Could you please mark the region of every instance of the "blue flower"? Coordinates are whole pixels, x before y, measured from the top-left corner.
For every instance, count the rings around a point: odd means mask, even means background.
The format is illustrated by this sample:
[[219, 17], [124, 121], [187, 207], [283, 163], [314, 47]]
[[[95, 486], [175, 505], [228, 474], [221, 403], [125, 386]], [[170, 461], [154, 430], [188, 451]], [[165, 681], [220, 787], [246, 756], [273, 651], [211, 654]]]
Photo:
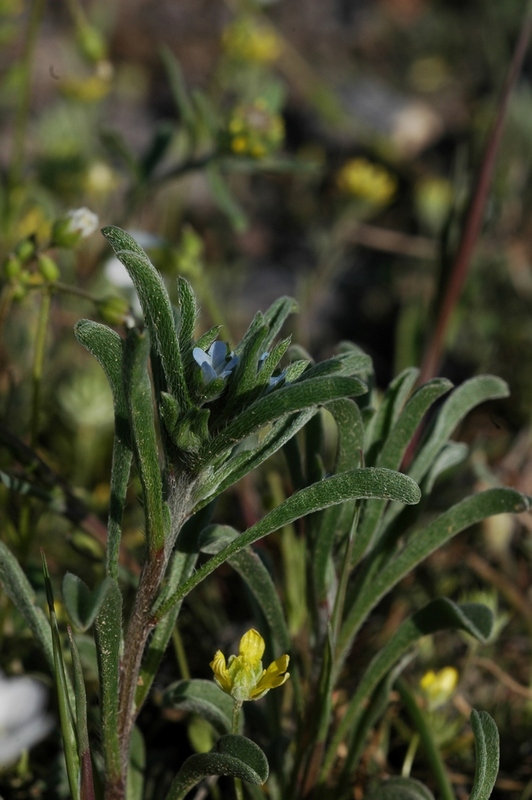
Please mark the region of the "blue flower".
[[206, 384], [217, 378], [227, 378], [238, 364], [239, 360], [238, 356], [228, 353], [228, 347], [224, 342], [217, 340], [209, 348], [206, 352], [197, 346], [193, 350], [193, 357], [196, 362], [201, 368], [204, 380]]

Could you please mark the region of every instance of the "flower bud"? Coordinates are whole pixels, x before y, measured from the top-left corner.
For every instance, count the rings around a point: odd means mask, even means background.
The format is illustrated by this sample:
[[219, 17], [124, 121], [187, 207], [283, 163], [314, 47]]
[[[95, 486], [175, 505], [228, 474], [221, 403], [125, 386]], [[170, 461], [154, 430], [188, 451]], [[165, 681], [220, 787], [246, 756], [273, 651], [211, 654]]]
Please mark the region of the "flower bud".
[[52, 283], [58, 280], [60, 276], [60, 272], [56, 263], [52, 258], [45, 254], [38, 254], [38, 269], [41, 276], [50, 283]]
[[14, 251], [16, 256], [20, 261], [23, 265], [28, 262], [34, 257], [36, 248], [35, 242], [32, 237], [27, 237], [29, 238], [24, 239], [17, 244]]
[[98, 216], [83, 206], [82, 208], [70, 210], [65, 217], [59, 219], [54, 222], [52, 230], [52, 244], [58, 246], [70, 249], [74, 248], [83, 238], [86, 238], [95, 231], [99, 223]]
[[107, 52], [107, 45], [102, 35], [98, 29], [91, 25], [83, 25], [77, 32], [77, 40], [82, 53], [85, 58], [92, 63], [96, 63], [106, 58]]
[[130, 307], [128, 302], [125, 298], [117, 296], [110, 295], [96, 302], [96, 306], [99, 313], [103, 320], [110, 325], [116, 326], [124, 323], [126, 319], [130, 314]]
[[20, 276], [22, 268], [22, 265], [19, 259], [13, 254], [9, 254], [5, 259], [3, 265], [3, 269], [4, 275], [8, 280], [12, 280]]

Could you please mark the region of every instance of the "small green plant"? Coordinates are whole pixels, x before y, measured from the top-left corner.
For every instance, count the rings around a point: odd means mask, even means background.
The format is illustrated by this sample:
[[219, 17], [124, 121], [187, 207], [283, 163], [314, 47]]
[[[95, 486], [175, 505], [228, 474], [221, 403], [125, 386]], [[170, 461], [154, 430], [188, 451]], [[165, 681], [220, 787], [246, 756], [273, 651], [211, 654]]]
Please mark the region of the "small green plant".
[[[129, 324], [122, 335], [105, 325], [85, 319], [76, 324], [76, 338], [95, 356], [107, 376], [114, 399], [115, 429], [104, 579], [92, 589], [71, 572], [63, 577], [62, 600], [70, 621], [67, 659], [46, 562], [44, 566], [50, 621], [46, 619], [29, 579], [7, 546], [0, 542], [0, 580], [41, 647], [55, 680], [71, 798], [143, 798], [143, 737], [139, 717], [175, 628], [184, 599], [222, 564], [230, 565], [246, 583], [257, 607], [257, 627], [242, 637], [239, 655], [228, 660], [218, 650], [211, 664], [216, 682], [192, 678], [172, 684], [164, 691], [163, 705], [204, 716], [219, 736], [210, 751], [178, 759], [166, 800], [179, 800], [207, 776], [233, 776], [237, 795], [263, 796], [259, 786], [267, 782], [270, 795], [277, 798], [350, 797], [367, 739], [388, 706], [390, 690], [420, 638], [443, 629], [463, 630], [482, 642], [490, 636], [494, 616], [486, 606], [436, 598], [402, 622], [359, 676], [338, 720], [335, 692], [346, 684], [344, 667], [371, 612], [419, 563], [462, 530], [493, 514], [528, 510], [529, 498], [510, 488], [493, 488], [464, 499], [428, 521], [419, 514], [441, 473], [465, 458], [467, 447], [449, 440], [458, 423], [479, 403], [507, 395], [505, 382], [491, 376], [474, 377], [455, 390], [447, 379], [434, 379], [416, 388], [417, 369], [407, 369], [395, 379], [379, 402], [372, 391], [372, 364], [368, 356], [347, 342], [336, 356], [316, 364], [287, 338], [277, 336], [296, 303], [281, 297], [266, 312], [257, 314], [239, 344], [231, 350], [215, 327], [196, 338], [196, 300], [189, 282], [178, 278], [178, 307], [172, 307], [165, 285], [143, 250], [121, 229], [109, 226], [102, 231], [132, 278], [144, 313], [144, 324]], [[217, 497], [280, 449], [285, 453], [293, 491], [244, 532], [212, 521]], [[298, 634], [293, 641], [278, 588], [253, 544], [301, 519], [298, 571], [307, 612], [290, 626]], [[145, 549], [132, 604], [128, 603], [134, 579], [120, 563], [122, 519], [132, 466], [139, 479], [144, 517]], [[473, 711], [471, 718], [478, 756], [472, 799], [489, 798], [498, 769], [498, 734], [489, 714]], [[99, 690], [99, 722], [95, 739], [90, 729], [82, 662], [75, 631], [92, 636], [97, 655]], [[289, 693], [282, 712], [274, 691], [264, 699], [271, 713], [260, 712], [265, 751], [245, 735], [239, 705], [285, 683], [290, 659]], [[410, 778], [397, 778], [369, 788], [374, 798], [429, 798], [430, 790]], [[443, 764], [435, 755], [433, 777], [443, 798], [454, 797]], [[336, 436], [333, 458], [324, 432], [325, 414], [334, 421]], [[261, 667], [265, 645], [275, 658], [266, 671]], [[421, 438], [417, 434], [429, 410], [434, 413]], [[101, 742], [102, 759], [94, 758], [96, 737]], [[410, 456], [406, 474], [399, 471], [408, 451]], [[423, 740], [427, 729], [420, 723], [418, 733]]]

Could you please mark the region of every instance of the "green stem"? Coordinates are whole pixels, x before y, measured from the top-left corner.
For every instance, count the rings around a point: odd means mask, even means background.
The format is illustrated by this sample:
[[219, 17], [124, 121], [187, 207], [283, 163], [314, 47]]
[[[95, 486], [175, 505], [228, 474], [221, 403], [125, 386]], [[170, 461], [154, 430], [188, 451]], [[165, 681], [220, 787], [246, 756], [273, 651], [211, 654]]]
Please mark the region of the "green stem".
[[[239, 720], [242, 703], [241, 701], [234, 700], [232, 720], [232, 734], [238, 734], [239, 726]], [[243, 788], [241, 779], [234, 777], [234, 784], [236, 800], [244, 800]]]
[[238, 734], [239, 726], [239, 720], [242, 703], [241, 701], [234, 700], [232, 720], [232, 734]]
[[422, 743], [434, 777], [438, 786], [441, 800], [456, 800], [456, 796], [453, 790], [445, 765], [429, 724], [426, 715], [419, 706], [413, 694], [403, 679], [400, 679], [395, 683], [407, 711], [418, 733]]
[[174, 625], [172, 633], [172, 641], [181, 676], [182, 680], [189, 680], [191, 676], [185, 649], [183, 643], [178, 627]]
[[30, 428], [30, 445], [34, 450], [37, 440], [39, 419], [40, 397], [45, 351], [47, 329], [50, 315], [51, 301], [51, 292], [48, 288], [43, 290], [37, 326], [32, 373], [33, 388], [32, 405]]

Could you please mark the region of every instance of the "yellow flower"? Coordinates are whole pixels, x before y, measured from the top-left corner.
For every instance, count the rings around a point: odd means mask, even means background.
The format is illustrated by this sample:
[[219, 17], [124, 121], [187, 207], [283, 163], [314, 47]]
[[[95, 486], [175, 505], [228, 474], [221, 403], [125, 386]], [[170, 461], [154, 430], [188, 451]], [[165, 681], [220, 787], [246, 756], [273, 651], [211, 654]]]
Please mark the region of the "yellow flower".
[[397, 180], [390, 172], [380, 165], [371, 162], [363, 158], [355, 158], [346, 162], [336, 175], [337, 186], [343, 193], [354, 196], [375, 205], [384, 205], [392, 199], [397, 189]]
[[265, 648], [265, 642], [261, 635], [254, 629], [250, 629], [240, 640], [238, 656], [231, 655], [227, 663], [225, 657], [221, 651], [217, 651], [210, 665], [214, 674], [214, 680], [223, 691], [230, 695], [239, 703], [249, 700], [257, 700], [264, 696], [270, 689], [283, 685], [289, 677], [287, 670], [289, 661], [289, 656], [285, 654], [271, 663], [268, 668], [264, 669], [261, 661]]
[[282, 144], [285, 132], [283, 119], [280, 115], [270, 110], [263, 98], [258, 98], [251, 104], [237, 106], [232, 111], [225, 129], [221, 134], [221, 144], [223, 149], [237, 155], [243, 155], [259, 159], [277, 150]]
[[223, 43], [226, 53], [236, 61], [245, 61], [259, 63], [265, 63], [274, 62], [280, 56], [282, 49], [282, 44], [274, 29], [264, 21], [258, 20], [252, 17], [246, 16], [234, 21], [223, 33]]
[[432, 669], [425, 673], [420, 682], [420, 687], [423, 691], [427, 699], [428, 705], [431, 710], [439, 707], [443, 705], [449, 700], [455, 689], [458, 682], [459, 676], [458, 671], [452, 667], [445, 667], [436, 673]]

